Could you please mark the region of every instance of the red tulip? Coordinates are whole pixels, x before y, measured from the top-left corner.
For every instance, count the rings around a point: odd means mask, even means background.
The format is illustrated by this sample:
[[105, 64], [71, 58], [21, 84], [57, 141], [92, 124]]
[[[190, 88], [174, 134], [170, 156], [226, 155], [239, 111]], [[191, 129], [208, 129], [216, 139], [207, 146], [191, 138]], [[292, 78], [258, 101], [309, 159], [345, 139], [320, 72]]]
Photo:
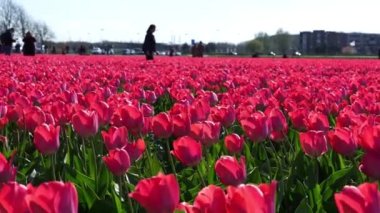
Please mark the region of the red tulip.
[[275, 213], [275, 203], [276, 205], [275, 198], [276, 194], [277, 182], [273, 181], [272, 183], [268, 184], [261, 184], [257, 186], [252, 184], [243, 185], [243, 184], [236, 187], [229, 186], [227, 190], [227, 213], [252, 213], [256, 212]]
[[128, 128], [128, 130], [140, 131], [143, 128], [144, 124], [144, 118], [143, 114], [138, 107], [131, 105], [126, 105], [121, 108], [120, 109], [120, 115], [122, 122], [122, 124]]
[[25, 199], [27, 192], [27, 188], [23, 185], [19, 184], [15, 182], [10, 182], [6, 183], [0, 184], [0, 212], [5, 213], [23, 213], [28, 212], [26, 204]]
[[143, 113], [144, 117], [149, 117], [154, 115], [154, 109], [151, 105], [144, 103], [141, 105], [141, 109]]
[[201, 144], [192, 138], [188, 136], [185, 136], [180, 138], [173, 142], [173, 148], [175, 148], [171, 152], [180, 162], [186, 166], [194, 166], [198, 165], [202, 158], [202, 148]]
[[103, 138], [104, 144], [105, 144], [108, 151], [118, 148], [120, 149], [124, 147], [128, 142], [128, 132], [126, 127], [116, 127], [112, 126], [108, 131], [109, 132], [103, 131], [101, 133]]
[[201, 210], [198, 208], [194, 206], [184, 202], [180, 203], [176, 208], [176, 211], [187, 213], [201, 213]]
[[357, 148], [357, 143], [353, 140], [352, 133], [349, 129], [345, 128], [337, 128], [334, 130], [329, 132], [328, 135], [329, 142], [333, 150], [338, 153], [348, 157], [353, 156]]
[[247, 136], [254, 142], [261, 142], [265, 140], [268, 136], [269, 134], [269, 127], [267, 117], [261, 112], [256, 112], [250, 117], [243, 120], [241, 120], [241, 124], [244, 131]]
[[54, 125], [49, 125], [44, 123], [36, 128], [34, 132], [34, 144], [38, 151], [43, 154], [46, 155], [54, 154], [59, 149], [60, 143], [59, 137], [60, 133], [60, 126], [55, 127]]
[[12, 164], [14, 155], [15, 155], [15, 151], [10, 158], [9, 163], [7, 160], [3, 155], [3, 154], [0, 153], [0, 184], [3, 183], [5, 183], [11, 181], [15, 181], [17, 170]]
[[234, 154], [241, 153], [244, 147], [244, 139], [238, 135], [234, 133], [231, 134], [225, 137], [224, 142], [227, 149], [231, 154]]
[[217, 175], [221, 182], [225, 185], [231, 185], [236, 186], [245, 182], [246, 178], [246, 169], [245, 160], [244, 156], [241, 157], [239, 163], [235, 157], [227, 156], [221, 156], [217, 161], [215, 165], [215, 171]]
[[138, 140], [134, 142], [130, 142], [126, 144], [127, 145], [123, 148], [128, 152], [130, 159], [130, 161], [133, 162], [139, 159], [144, 152], [146, 148], [146, 147], [145, 143], [143, 139], [138, 139]]
[[236, 119], [236, 115], [235, 110], [232, 105], [225, 107], [217, 107], [212, 109], [211, 112], [211, 116], [213, 121], [216, 122], [220, 122], [224, 127], [228, 127], [232, 125], [235, 121]]
[[363, 157], [361, 163], [359, 167], [360, 171], [361, 171], [368, 176], [376, 179], [380, 180], [380, 171], [379, 167], [380, 163], [380, 158], [379, 154], [371, 152], [366, 152]]
[[310, 112], [308, 118], [308, 128], [309, 130], [322, 131], [328, 131], [329, 129], [329, 123], [328, 119], [326, 115], [319, 112]]
[[226, 213], [226, 202], [225, 195], [223, 189], [217, 186], [211, 185], [209, 185], [201, 190], [196, 197], [194, 201], [194, 207], [195, 207], [201, 210], [201, 212], [218, 213]]
[[99, 121], [99, 125], [105, 125], [109, 123], [111, 119], [112, 113], [113, 115], [112, 110], [108, 104], [103, 101], [99, 101], [91, 104], [91, 109], [97, 112], [98, 117]]
[[189, 134], [191, 126], [191, 122], [189, 116], [186, 114], [175, 114], [177, 115], [172, 115], [173, 131], [173, 135], [177, 137], [185, 136], [185, 135]]
[[8, 109], [7, 105], [0, 104], [0, 118], [4, 117], [5, 116], [6, 116]]
[[25, 128], [24, 127], [30, 132], [33, 132], [36, 127], [46, 122], [46, 120], [45, 113], [38, 107], [31, 107], [25, 110], [24, 109], [23, 117], [19, 119], [18, 123], [21, 128]]
[[361, 129], [359, 136], [361, 144], [360, 144], [362, 148], [368, 152], [373, 152], [377, 154], [378, 155], [380, 155], [380, 125], [372, 126], [374, 125], [366, 124]]
[[147, 103], [152, 104], [156, 102], [157, 101], [157, 97], [154, 91], [145, 91], [145, 98], [147, 102]]
[[220, 127], [221, 129], [220, 123], [215, 123], [211, 121], [203, 121], [205, 122], [196, 123], [191, 125], [191, 127], [190, 136], [199, 141], [204, 145], [206, 146], [210, 146], [212, 145], [219, 140], [220, 132]]
[[127, 151], [123, 149], [118, 149], [118, 148], [110, 151], [108, 156], [103, 157], [103, 160], [106, 165], [111, 172], [116, 176], [120, 176], [126, 173], [130, 167], [131, 163], [129, 155]]
[[135, 188], [135, 191], [129, 194], [130, 197], [134, 199], [142, 206], [143, 206], [148, 213], [166, 213], [173, 212], [179, 203], [179, 185], [176, 178], [173, 174], [168, 175], [158, 174], [159, 175], [146, 179], [140, 180]]
[[53, 103], [50, 110], [52, 114], [55, 119], [55, 121], [61, 125], [65, 125], [65, 124], [69, 123], [71, 116], [71, 109], [70, 105], [65, 103], [61, 101], [55, 101], [57, 102], [53, 102]]
[[268, 123], [271, 128], [272, 131], [282, 131], [286, 129], [287, 129], [287, 122], [285, 117], [281, 110], [277, 108], [273, 108], [269, 113], [268, 118]]
[[318, 157], [322, 155], [328, 151], [327, 141], [324, 132], [320, 131], [314, 131], [312, 130], [305, 133], [300, 133], [300, 141], [303, 152], [307, 155], [311, 157]]
[[345, 186], [342, 191], [334, 195], [336, 205], [340, 213], [376, 213], [380, 212], [380, 192], [376, 183], [364, 183], [357, 187], [353, 186]]
[[154, 116], [151, 122], [152, 124], [152, 130], [155, 136], [159, 138], [168, 138], [172, 135], [173, 131], [173, 125], [170, 117], [167, 113], [163, 112], [162, 112], [155, 116]]
[[27, 194], [25, 199], [30, 212], [50, 212], [54, 213], [63, 212], [67, 212], [74, 213], [78, 212], [78, 195], [75, 186], [71, 183], [66, 183], [55, 181], [51, 182], [47, 182], [43, 183], [37, 187], [33, 187], [30, 183], [27, 187]]
[[210, 107], [209, 103], [205, 100], [203, 99], [201, 99], [196, 101], [191, 105], [190, 109], [190, 113], [191, 121], [192, 123], [200, 121], [205, 121], [207, 118], [210, 112]]
[[81, 110], [79, 111], [73, 115], [72, 120], [72, 124], [74, 129], [80, 136], [85, 137], [96, 135], [99, 126], [98, 117], [97, 113], [94, 111]]

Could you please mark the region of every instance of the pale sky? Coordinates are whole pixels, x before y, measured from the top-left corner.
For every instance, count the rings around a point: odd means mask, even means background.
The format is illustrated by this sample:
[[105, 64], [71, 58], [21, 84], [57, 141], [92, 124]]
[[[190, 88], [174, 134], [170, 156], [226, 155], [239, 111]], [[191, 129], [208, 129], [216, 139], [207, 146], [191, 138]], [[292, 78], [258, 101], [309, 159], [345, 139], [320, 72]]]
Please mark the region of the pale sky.
[[301, 31], [308, 31], [318, 29], [347, 32], [357, 32], [380, 33], [380, 0], [242, 0], [138, 0], [14, 0], [24, 7], [29, 14], [36, 20], [45, 21], [56, 34], [55, 41], [80, 40], [98, 41], [102, 40], [123, 41], [143, 41], [146, 30], [151, 23], [156, 24], [157, 28], [155, 35], [157, 42], [190, 43], [190, 39], [201, 40], [205, 42], [214, 41], [225, 41], [236, 43], [254, 38], [255, 34], [261, 31], [274, 34], [279, 27], [293, 34], [297, 34]]

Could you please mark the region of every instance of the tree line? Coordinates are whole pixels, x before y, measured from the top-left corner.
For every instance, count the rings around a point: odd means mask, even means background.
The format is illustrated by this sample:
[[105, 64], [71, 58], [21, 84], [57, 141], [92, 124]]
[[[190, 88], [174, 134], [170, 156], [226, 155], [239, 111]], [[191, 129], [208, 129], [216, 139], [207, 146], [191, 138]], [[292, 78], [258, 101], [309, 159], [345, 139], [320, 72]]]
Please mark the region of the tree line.
[[45, 22], [41, 21], [34, 20], [26, 11], [22, 6], [11, 0], [0, 0], [0, 32], [4, 32], [6, 30], [10, 28], [15, 28], [15, 37], [21, 37], [25, 36], [26, 32], [30, 31], [36, 38], [38, 42], [44, 43], [49, 40], [54, 38], [54, 34], [47, 24]]

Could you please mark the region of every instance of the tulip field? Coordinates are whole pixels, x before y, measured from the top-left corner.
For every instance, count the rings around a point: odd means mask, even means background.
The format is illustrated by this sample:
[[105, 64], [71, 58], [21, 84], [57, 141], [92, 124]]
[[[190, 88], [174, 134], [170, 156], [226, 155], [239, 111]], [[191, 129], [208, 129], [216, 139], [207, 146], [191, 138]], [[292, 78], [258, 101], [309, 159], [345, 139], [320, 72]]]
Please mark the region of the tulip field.
[[143, 57], [69, 56], [50, 55], [31, 57], [14, 56], [0, 56], [0, 213], [148, 212], [153, 213], [271, 213], [275, 212], [318, 213], [380, 213], [380, 193], [378, 183], [380, 176], [380, 60], [328, 59], [283, 59], [158, 57], [153, 61], [146, 61]]

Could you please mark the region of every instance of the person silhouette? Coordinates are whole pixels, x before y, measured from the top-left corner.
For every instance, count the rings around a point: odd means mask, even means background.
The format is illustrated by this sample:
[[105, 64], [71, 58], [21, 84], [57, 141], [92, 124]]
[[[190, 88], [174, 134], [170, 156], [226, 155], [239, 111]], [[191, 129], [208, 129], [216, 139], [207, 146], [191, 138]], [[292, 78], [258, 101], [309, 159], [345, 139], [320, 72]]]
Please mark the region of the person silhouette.
[[15, 39], [13, 39], [14, 28], [11, 28], [7, 30], [2, 34], [1, 35], [1, 42], [3, 46], [3, 50], [6, 56], [7, 55], [11, 55], [12, 49], [12, 43], [15, 42]]
[[380, 60], [380, 48], [378, 51], [378, 57]]
[[24, 44], [23, 47], [23, 52], [24, 56], [34, 56], [35, 54], [35, 44], [36, 40], [29, 31], [25, 35], [25, 37], [23, 39]]
[[146, 57], [146, 60], [153, 60], [154, 58], [154, 53], [156, 53], [157, 55], [156, 48], [156, 43], [155, 38], [153, 34], [155, 32], [156, 28], [157, 27], [153, 24], [151, 24], [148, 29], [145, 37], [142, 49]]

